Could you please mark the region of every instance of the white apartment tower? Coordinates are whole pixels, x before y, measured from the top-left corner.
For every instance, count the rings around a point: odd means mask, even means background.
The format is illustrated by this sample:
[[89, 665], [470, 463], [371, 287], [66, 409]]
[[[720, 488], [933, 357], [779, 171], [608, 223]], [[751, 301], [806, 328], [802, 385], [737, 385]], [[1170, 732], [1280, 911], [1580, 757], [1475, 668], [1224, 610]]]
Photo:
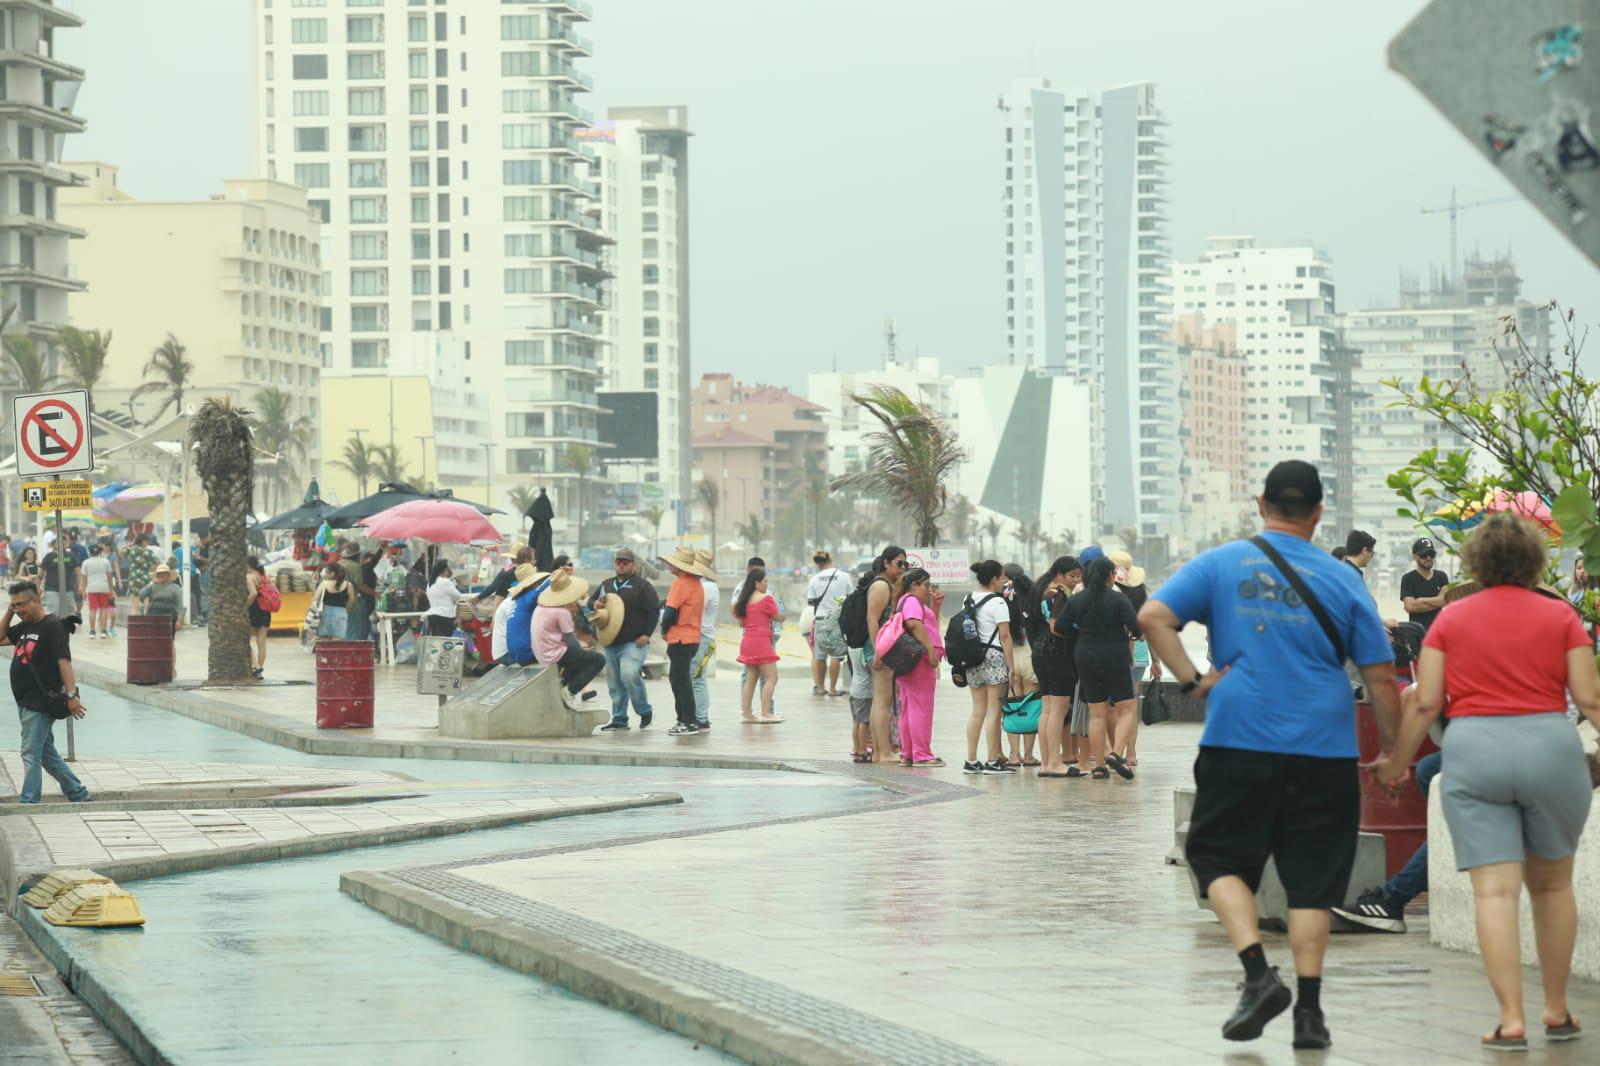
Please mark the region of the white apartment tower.
[[1096, 488], [1096, 525], [1110, 532], [1136, 526], [1145, 537], [1170, 537], [1177, 532], [1181, 451], [1178, 439], [1178, 365], [1171, 334], [1170, 251], [1167, 235], [1164, 118], [1156, 106], [1154, 84], [1142, 83], [1097, 92], [1052, 88], [1047, 80], [1018, 81], [1001, 98], [1005, 151], [1003, 208], [1005, 233], [1007, 350], [1012, 364], [1072, 377], [1092, 387], [1098, 448], [1088, 462], [1103, 474]]
[[[607, 453], [616, 459], [609, 476], [624, 510], [659, 504], [669, 514], [662, 531], [673, 536], [687, 529], [693, 463], [690, 445], [689, 206], [688, 109], [681, 106], [609, 108], [608, 120], [582, 134], [597, 157], [590, 170], [598, 185], [602, 230], [615, 240], [610, 250], [609, 306], [603, 315], [605, 342], [600, 357], [603, 404], [616, 404], [618, 412]], [[640, 426], [651, 409], [655, 414], [655, 433], [635, 432]]]
[[86, 122], [71, 112], [85, 72], [55, 58], [55, 31], [82, 26], [84, 20], [46, 0], [0, 0], [0, 264], [0, 306], [13, 311], [12, 327], [33, 326], [46, 330], [68, 322], [67, 295], [85, 289], [69, 267], [69, 242], [85, 232], [57, 220], [57, 191], [79, 180], [61, 164], [64, 136], [85, 130]]
[[[596, 389], [605, 238], [591, 210], [595, 190], [577, 171], [593, 155], [574, 134], [594, 118], [574, 101], [593, 81], [575, 65], [591, 48], [574, 27], [591, 16], [587, 0], [463, 4], [409, 0], [254, 0], [256, 144], [263, 174], [305, 187], [323, 218], [322, 366], [330, 376], [426, 375], [431, 381], [434, 425], [398, 427], [400, 435], [432, 434], [440, 484], [488, 494], [501, 507], [512, 486], [548, 485], [562, 519], [576, 516], [575, 474], [564, 461], [571, 448], [598, 445]], [[384, 389], [374, 387], [371, 444], [397, 432], [384, 410]]]
[[1302, 459], [1318, 466], [1324, 481], [1329, 522], [1344, 526], [1351, 520], [1350, 445], [1349, 435], [1351, 354], [1340, 343], [1331, 263], [1325, 252], [1306, 244], [1264, 248], [1251, 237], [1211, 238], [1207, 252], [1196, 261], [1177, 264], [1174, 281], [1175, 312], [1181, 315], [1199, 313], [1207, 324], [1232, 323], [1236, 348], [1245, 361], [1247, 462], [1249, 484], [1258, 488], [1273, 465], [1283, 459]]

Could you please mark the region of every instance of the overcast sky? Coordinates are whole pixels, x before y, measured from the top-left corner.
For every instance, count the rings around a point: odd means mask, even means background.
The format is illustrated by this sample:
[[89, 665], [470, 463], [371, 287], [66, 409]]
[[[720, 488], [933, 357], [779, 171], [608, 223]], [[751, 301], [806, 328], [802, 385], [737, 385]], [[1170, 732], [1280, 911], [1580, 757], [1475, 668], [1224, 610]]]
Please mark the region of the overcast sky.
[[[1447, 258], [1448, 223], [1418, 209], [1447, 203], [1453, 184], [1468, 201], [1516, 191], [1385, 62], [1386, 44], [1424, 4], [1417, 0], [1348, 0], [1335, 6], [1298, 0], [997, 0], [981, 5], [951, 0], [809, 0], [595, 0], [592, 106], [682, 104], [691, 110], [694, 367], [800, 386], [807, 370], [877, 365], [885, 318], [896, 318], [903, 350], [939, 355], [957, 369], [1003, 359], [1002, 152], [996, 97], [1015, 77], [1045, 76], [1058, 86], [1104, 87], [1153, 80], [1169, 126], [1173, 250], [1181, 259], [1198, 255], [1208, 234], [1254, 234], [1266, 241], [1313, 240], [1331, 251], [1342, 310], [1392, 299], [1401, 267], [1425, 273]], [[89, 133], [68, 140], [68, 154], [120, 164], [124, 188], [140, 198], [202, 197], [250, 171], [249, 0], [70, 0], [89, 25], [60, 33], [61, 56], [89, 71], [76, 110], [90, 121]], [[1513, 249], [1530, 299], [1558, 298], [1600, 322], [1600, 276], [1536, 210], [1518, 201], [1461, 213], [1462, 249]], [[499, 2], [475, 0], [491, 16]]]

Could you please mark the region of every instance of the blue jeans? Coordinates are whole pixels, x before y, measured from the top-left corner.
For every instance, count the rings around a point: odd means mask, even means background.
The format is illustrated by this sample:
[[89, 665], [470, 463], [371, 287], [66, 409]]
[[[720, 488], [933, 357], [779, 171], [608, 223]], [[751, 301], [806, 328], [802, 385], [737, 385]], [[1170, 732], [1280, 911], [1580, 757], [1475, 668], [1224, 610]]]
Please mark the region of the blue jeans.
[[18, 707], [21, 732], [21, 754], [24, 770], [24, 775], [18, 802], [26, 804], [40, 803], [42, 784], [42, 769], [55, 779], [68, 799], [74, 802], [82, 802], [91, 799], [89, 791], [79, 780], [56, 750], [53, 740], [53, 720], [48, 714]]
[[709, 663], [715, 653], [715, 638], [703, 638], [698, 653], [690, 664], [692, 689], [694, 694], [697, 725], [705, 725], [709, 723], [709, 689], [706, 674]]
[[326, 637], [337, 640], [345, 640], [348, 628], [348, 608], [336, 606], [323, 606], [317, 637]]
[[602, 649], [606, 660], [606, 676], [612, 699], [612, 722], [620, 725], [628, 723], [628, 706], [631, 699], [635, 713], [642, 718], [653, 714], [648, 698], [642, 672], [648, 647], [630, 641], [624, 644], [616, 644]]
[[371, 615], [374, 608], [373, 600], [360, 596], [354, 598], [354, 607], [348, 610], [344, 640], [365, 641], [372, 639], [371, 626]]
[[[1428, 888], [1428, 847], [1426, 839], [1402, 869], [1382, 887], [1386, 899], [1398, 906], [1404, 906]], [[1436, 751], [1419, 761], [1414, 772], [1418, 786], [1425, 799], [1428, 795], [1431, 783], [1442, 768], [1442, 754]]]

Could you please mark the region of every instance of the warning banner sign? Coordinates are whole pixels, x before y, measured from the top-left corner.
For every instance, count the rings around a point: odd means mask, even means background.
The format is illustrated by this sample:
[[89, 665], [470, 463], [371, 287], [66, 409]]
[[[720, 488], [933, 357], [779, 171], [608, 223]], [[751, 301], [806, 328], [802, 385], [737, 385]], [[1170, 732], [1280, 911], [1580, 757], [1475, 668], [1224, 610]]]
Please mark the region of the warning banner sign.
[[85, 480], [64, 480], [58, 481], [24, 482], [22, 486], [23, 509], [28, 511], [87, 510], [93, 508], [92, 482]]

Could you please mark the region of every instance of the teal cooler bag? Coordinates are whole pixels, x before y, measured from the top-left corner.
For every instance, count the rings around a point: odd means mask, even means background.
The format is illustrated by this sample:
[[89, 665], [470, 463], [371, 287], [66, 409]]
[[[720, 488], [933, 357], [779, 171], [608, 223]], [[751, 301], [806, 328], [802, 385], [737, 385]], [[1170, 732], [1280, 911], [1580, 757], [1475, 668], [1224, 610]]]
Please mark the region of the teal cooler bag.
[[1002, 701], [1002, 722], [1004, 731], [1009, 734], [1034, 734], [1039, 732], [1039, 725], [1042, 708], [1042, 697], [1035, 691], [1020, 696], [1007, 698]]

